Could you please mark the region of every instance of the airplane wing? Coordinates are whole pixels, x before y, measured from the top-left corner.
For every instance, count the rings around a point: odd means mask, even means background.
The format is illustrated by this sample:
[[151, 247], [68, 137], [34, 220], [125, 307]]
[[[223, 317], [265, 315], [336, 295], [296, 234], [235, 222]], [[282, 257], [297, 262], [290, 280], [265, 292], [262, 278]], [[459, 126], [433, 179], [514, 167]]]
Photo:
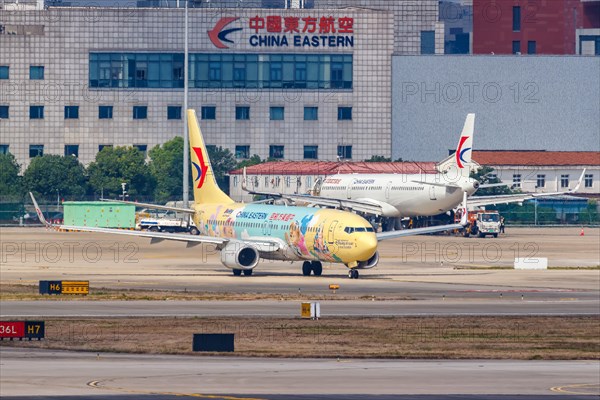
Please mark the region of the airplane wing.
[[267, 238], [242, 240], [207, 236], [199, 236], [183, 234], [172, 234], [160, 232], [155, 232], [137, 231], [108, 228], [61, 225], [53, 225], [47, 222], [32, 193], [30, 192], [31, 197], [38, 217], [44, 225], [64, 230], [101, 233], [150, 238], [152, 244], [158, 243], [167, 240], [185, 242], [190, 247], [203, 243], [216, 245], [220, 249], [230, 242], [241, 242], [249, 244], [255, 247], [260, 252], [273, 252], [281, 249], [281, 243], [275, 240], [270, 240]]
[[110, 202], [114, 202], [126, 204], [131, 204], [141, 208], [147, 208], [159, 210], [172, 211], [182, 213], [195, 214], [195, 209], [185, 208], [173, 207], [157, 205], [149, 203], [143, 203], [127, 201], [115, 199], [107, 199], [101, 198], [100, 201]]
[[398, 230], [400, 231], [383, 232], [377, 233], [377, 239], [380, 241], [401, 237], [433, 233], [463, 228], [467, 225], [468, 221], [467, 202], [467, 193], [464, 191], [463, 196], [462, 215], [460, 223], [421, 228]]
[[529, 193], [506, 195], [482, 196], [472, 196], [469, 200], [469, 207], [471, 210], [488, 205], [506, 204], [509, 203], [519, 202], [540, 197], [547, 197], [565, 195], [576, 193], [579, 189], [585, 176], [586, 169], [584, 169], [575, 188], [567, 191], [546, 193]]

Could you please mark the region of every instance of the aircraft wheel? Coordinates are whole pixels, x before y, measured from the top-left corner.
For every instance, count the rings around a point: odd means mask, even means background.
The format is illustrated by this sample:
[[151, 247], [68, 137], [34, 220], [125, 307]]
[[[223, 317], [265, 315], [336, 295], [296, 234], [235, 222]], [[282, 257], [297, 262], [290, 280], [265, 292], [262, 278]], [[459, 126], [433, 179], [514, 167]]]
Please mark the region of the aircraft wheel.
[[321, 276], [322, 274], [323, 266], [322, 268], [322, 263], [318, 261], [316, 261], [311, 263], [313, 274], [316, 276]]
[[241, 276], [242, 274], [242, 270], [238, 269], [234, 269], [233, 271], [233, 275], [236, 276]]
[[485, 238], [485, 234], [484, 234], [480, 232], [478, 235], [479, 238]]
[[303, 276], [310, 276], [312, 270], [312, 266], [310, 262], [308, 261], [304, 261], [306, 262], [303, 262], [302, 270]]
[[251, 269], [249, 270], [243, 270], [244, 277], [245, 276], [251, 276], [253, 274], [253, 270]]
[[359, 274], [358, 270], [354, 269], [351, 269], [348, 274], [349, 278], [352, 279], [357, 279], [359, 278]]
[[195, 227], [194, 227], [190, 229], [189, 233], [192, 235], [198, 235], [200, 234], [199, 230]]
[[153, 232], [159, 232], [159, 228], [156, 226], [152, 226], [148, 228], [148, 231]]
[[495, 238], [499, 237], [498, 236], [498, 233], [494, 233], [493, 236]]

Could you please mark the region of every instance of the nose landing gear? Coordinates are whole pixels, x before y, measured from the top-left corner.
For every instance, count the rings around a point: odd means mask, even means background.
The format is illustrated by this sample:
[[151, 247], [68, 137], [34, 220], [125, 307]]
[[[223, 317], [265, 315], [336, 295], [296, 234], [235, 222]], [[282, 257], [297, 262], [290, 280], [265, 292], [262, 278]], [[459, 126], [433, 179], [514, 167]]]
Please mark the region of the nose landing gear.
[[359, 274], [358, 270], [354, 269], [350, 269], [348, 272], [348, 277], [351, 279], [357, 279], [359, 278]]

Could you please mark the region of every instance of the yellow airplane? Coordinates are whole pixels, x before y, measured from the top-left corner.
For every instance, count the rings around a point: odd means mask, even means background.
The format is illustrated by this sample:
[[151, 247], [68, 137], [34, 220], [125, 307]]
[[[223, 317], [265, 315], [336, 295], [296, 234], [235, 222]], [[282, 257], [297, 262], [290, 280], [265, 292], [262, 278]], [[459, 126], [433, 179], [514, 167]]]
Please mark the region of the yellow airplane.
[[[466, 217], [458, 224], [383, 233], [376, 233], [370, 223], [359, 215], [341, 210], [259, 204], [236, 203], [218, 187], [200, 130], [195, 110], [187, 110], [191, 159], [194, 182], [194, 202], [192, 208], [181, 208], [123, 201], [140, 207], [167, 210], [190, 214], [200, 231], [200, 235], [172, 234], [157, 232], [143, 232], [104, 228], [73, 226], [59, 226], [63, 229], [144, 237], [151, 238], [153, 242], [172, 240], [186, 242], [189, 247], [203, 243], [214, 244], [221, 253], [221, 262], [236, 275], [251, 275], [261, 259], [289, 261], [302, 261], [302, 274], [321, 276], [323, 262], [344, 264], [349, 270], [348, 276], [356, 280], [359, 276], [359, 269], [375, 268], [379, 260], [378, 241], [404, 236], [416, 235], [460, 228], [466, 224]], [[35, 199], [31, 193], [32, 199], [40, 220], [48, 225]]]

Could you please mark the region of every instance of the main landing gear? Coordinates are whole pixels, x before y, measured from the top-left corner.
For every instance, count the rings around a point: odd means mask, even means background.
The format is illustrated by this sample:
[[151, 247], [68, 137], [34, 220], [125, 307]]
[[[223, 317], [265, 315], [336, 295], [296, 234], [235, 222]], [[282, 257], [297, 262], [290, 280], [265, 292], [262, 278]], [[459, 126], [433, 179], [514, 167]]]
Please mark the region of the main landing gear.
[[322, 274], [323, 266], [322, 268], [322, 263], [318, 261], [304, 261], [302, 267], [302, 272], [304, 276], [310, 276], [311, 272], [316, 276], [321, 276]]
[[348, 272], [348, 277], [351, 279], [357, 279], [359, 278], [359, 274], [358, 270], [354, 269], [350, 269]]

